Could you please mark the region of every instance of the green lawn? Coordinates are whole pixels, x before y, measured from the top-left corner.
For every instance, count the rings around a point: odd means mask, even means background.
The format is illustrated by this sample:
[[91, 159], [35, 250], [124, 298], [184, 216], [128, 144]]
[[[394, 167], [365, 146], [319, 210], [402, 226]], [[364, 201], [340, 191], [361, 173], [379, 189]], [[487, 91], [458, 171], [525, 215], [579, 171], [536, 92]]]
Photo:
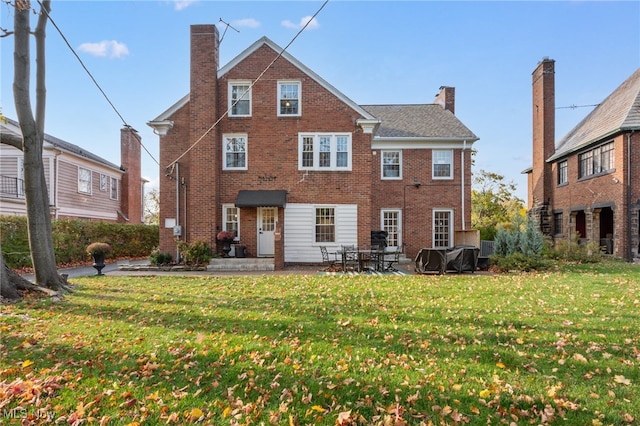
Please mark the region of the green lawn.
[[16, 305], [2, 306], [0, 358], [0, 424], [19, 424], [26, 415], [35, 425], [55, 421], [67, 424], [251, 424], [302, 425], [535, 424], [602, 425], [639, 424], [640, 408], [640, 266], [620, 263], [568, 267], [560, 272], [515, 275], [363, 276], [280, 275], [207, 277], [90, 277], [73, 280], [78, 289], [61, 303], [31, 299]]

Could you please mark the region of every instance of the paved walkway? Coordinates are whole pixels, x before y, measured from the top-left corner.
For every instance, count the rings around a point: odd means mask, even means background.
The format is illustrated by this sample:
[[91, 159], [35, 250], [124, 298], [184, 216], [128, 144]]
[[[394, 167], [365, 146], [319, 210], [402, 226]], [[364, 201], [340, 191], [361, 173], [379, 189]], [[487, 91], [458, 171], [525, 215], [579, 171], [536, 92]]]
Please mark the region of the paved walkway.
[[[117, 262], [113, 262], [106, 264], [102, 271], [103, 274], [109, 276], [139, 276], [162, 275], [187, 276], [218, 276], [241, 275], [290, 275], [294, 274], [313, 275], [320, 273], [322, 270], [322, 266], [304, 265], [287, 266], [284, 270], [272, 271], [184, 271], [172, 271], [150, 270], [138, 271], [124, 270], [120, 270]], [[58, 270], [60, 274], [67, 274], [69, 278], [98, 275], [96, 269], [91, 266], [83, 266], [72, 268], [63, 268]], [[404, 264], [397, 266], [406, 274], [413, 274], [412, 264]], [[146, 260], [134, 260], [127, 262], [131, 265], [148, 265], [150, 261]], [[35, 278], [33, 274], [24, 274], [22, 277], [34, 283]]]

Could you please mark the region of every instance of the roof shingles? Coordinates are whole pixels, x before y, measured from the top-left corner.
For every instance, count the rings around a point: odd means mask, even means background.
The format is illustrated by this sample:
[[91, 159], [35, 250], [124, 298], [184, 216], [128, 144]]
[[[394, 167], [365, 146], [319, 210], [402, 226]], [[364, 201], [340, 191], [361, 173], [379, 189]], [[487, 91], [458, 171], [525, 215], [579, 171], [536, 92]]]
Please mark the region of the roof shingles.
[[638, 69], [577, 125], [556, 143], [555, 153], [546, 161], [551, 161], [561, 158], [620, 131], [631, 130], [640, 130], [640, 69]]
[[406, 104], [402, 105], [363, 105], [360, 106], [382, 122], [374, 136], [380, 138], [432, 138], [457, 139], [474, 141], [479, 138], [470, 130], [451, 112], [436, 104]]

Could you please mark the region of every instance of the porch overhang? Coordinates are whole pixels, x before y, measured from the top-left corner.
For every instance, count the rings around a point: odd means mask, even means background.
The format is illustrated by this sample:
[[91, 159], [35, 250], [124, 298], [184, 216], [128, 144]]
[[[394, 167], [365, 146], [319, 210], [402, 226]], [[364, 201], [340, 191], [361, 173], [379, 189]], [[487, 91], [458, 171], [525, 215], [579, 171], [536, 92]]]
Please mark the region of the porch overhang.
[[240, 190], [235, 201], [235, 206], [240, 208], [245, 207], [285, 207], [286, 203], [286, 190]]

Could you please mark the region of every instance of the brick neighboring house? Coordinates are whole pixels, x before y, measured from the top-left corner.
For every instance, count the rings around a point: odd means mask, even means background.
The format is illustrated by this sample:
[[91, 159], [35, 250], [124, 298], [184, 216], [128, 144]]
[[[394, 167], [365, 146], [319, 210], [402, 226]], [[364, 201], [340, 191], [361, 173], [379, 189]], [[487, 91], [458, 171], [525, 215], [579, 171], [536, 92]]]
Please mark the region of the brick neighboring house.
[[525, 171], [528, 175], [528, 204], [531, 214], [537, 218], [541, 230], [555, 240], [580, 238], [581, 242], [597, 242], [609, 255], [630, 260], [640, 254], [640, 68], [636, 71], [589, 114], [560, 140], [554, 141], [555, 121], [555, 60], [544, 58], [533, 72], [533, 167]]
[[[142, 199], [145, 180], [141, 178], [141, 157], [139, 136], [132, 128], [122, 128], [120, 141], [122, 166], [118, 166], [78, 146], [46, 134], [44, 138], [43, 153], [43, 164], [52, 218], [75, 218], [99, 221], [136, 223], [143, 223]], [[25, 195], [23, 191], [23, 155], [21, 151], [8, 145], [0, 144], [0, 215], [26, 215]], [[7, 123], [0, 123], [2, 132], [20, 136], [21, 132], [19, 125], [15, 120], [7, 119]]]
[[420, 105], [358, 105], [289, 54], [267, 38], [261, 38], [219, 70], [218, 32], [214, 25], [195, 25], [191, 27], [190, 93], [147, 124], [159, 135], [161, 172], [160, 191], [160, 246], [162, 252], [176, 252], [176, 239], [187, 241], [203, 240], [215, 247], [219, 230], [233, 230], [250, 257], [273, 257], [276, 270], [292, 263], [318, 263], [322, 260], [319, 246], [326, 245], [331, 252], [344, 244], [371, 245], [371, 231], [387, 230], [390, 250], [403, 250], [412, 258], [423, 247], [449, 247], [454, 245], [454, 231], [470, 230], [471, 148], [477, 137], [454, 116], [454, 87], [443, 87], [434, 104]]

